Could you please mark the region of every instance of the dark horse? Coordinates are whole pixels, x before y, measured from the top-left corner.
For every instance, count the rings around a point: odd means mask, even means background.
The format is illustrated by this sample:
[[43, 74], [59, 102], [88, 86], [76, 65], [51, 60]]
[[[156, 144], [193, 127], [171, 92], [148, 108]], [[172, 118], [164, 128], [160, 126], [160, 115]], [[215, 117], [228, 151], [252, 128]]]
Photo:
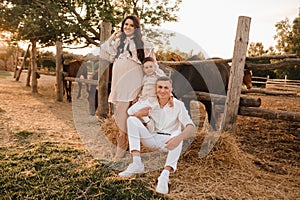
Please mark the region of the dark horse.
[[[67, 64], [63, 64], [63, 72], [64, 72], [67, 74], [63, 76], [70, 77], [80, 78], [82, 75], [86, 80], [88, 75], [87, 68], [83, 61], [74, 61]], [[71, 89], [72, 91], [72, 81], [68, 81], [64, 80], [64, 87], [66, 92], [67, 98], [67, 99], [70, 103], [72, 100]], [[81, 96], [82, 83], [80, 82], [78, 82], [79, 89], [78, 93], [77, 98], [80, 98]], [[86, 91], [89, 92], [88, 86], [86, 84]]]
[[[98, 107], [98, 90], [96, 85], [91, 85], [89, 91], [88, 99], [89, 105], [89, 112], [91, 115], [95, 115], [95, 113]], [[92, 75], [92, 77], [91, 75], [92, 80], [98, 80], [98, 71], [95, 71]]]
[[[190, 113], [190, 101], [193, 99], [187, 98], [183, 98], [184, 95], [192, 91], [198, 91], [216, 94], [222, 95], [226, 95], [229, 81], [230, 70], [230, 66], [226, 63], [216, 63], [213, 62], [209, 63], [205, 63], [190, 65], [180, 65], [176, 67], [174, 72], [171, 77], [173, 84], [173, 93], [177, 98], [181, 98]], [[216, 120], [213, 114], [212, 109], [212, 102], [200, 100], [204, 105], [208, 116], [208, 120], [212, 128], [216, 131]], [[249, 89], [252, 85], [251, 78], [251, 74], [248, 70], [244, 70], [244, 75], [243, 82]], [[188, 59], [187, 61], [197, 60], [193, 56], [193, 59]], [[194, 100], [197, 100], [196, 95]]]
[[[95, 113], [98, 108], [98, 90], [97, 85], [91, 85], [89, 91], [88, 99], [89, 107], [89, 112], [91, 115], [95, 115]], [[108, 95], [110, 92], [111, 86], [112, 68], [113, 63], [110, 63], [107, 70], [109, 70], [109, 74], [108, 87]], [[94, 80], [98, 80], [98, 70], [91, 75], [91, 79]]]

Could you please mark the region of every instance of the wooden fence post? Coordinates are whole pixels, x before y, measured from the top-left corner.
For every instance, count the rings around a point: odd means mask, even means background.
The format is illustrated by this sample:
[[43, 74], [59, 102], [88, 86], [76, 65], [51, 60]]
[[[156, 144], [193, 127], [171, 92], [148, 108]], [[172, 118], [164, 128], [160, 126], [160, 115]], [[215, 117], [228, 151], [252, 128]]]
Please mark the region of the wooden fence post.
[[23, 55], [23, 60], [21, 64], [21, 68], [16, 71], [16, 81], [19, 81], [22, 71], [25, 66], [26, 58], [31, 45], [32, 44], [29, 44], [26, 51], [25, 52], [24, 57]]
[[224, 116], [221, 127], [221, 131], [230, 131], [235, 132], [236, 124], [235, 126], [236, 119], [238, 112], [240, 97], [242, 86], [243, 72], [245, 64], [247, 48], [249, 37], [250, 26], [251, 18], [244, 16], [240, 16], [238, 21], [238, 25], [236, 34], [234, 50], [233, 54], [232, 65], [230, 71], [230, 77], [227, 94], [225, 106]]
[[26, 82], [26, 86], [29, 87], [30, 87], [30, 80], [32, 72], [32, 65], [33, 67], [32, 59], [33, 55], [31, 54], [34, 52], [30, 51], [30, 65], [28, 69]]
[[62, 57], [62, 43], [60, 42], [56, 42], [56, 79], [57, 87], [56, 100], [59, 101], [63, 101], [63, 74]]
[[32, 42], [31, 40], [32, 46], [32, 56], [31, 60], [32, 66], [32, 80], [31, 89], [32, 93], [38, 93], [38, 89], [37, 74], [37, 64], [36, 60], [37, 62], [36, 55], [37, 55], [36, 42], [34, 39]]
[[[108, 105], [108, 92], [109, 72], [109, 62], [100, 58], [100, 62], [98, 72], [98, 106], [98, 117], [103, 118], [107, 117], [109, 109]], [[111, 23], [107, 22], [102, 22], [101, 26], [100, 41], [102, 42], [106, 40], [110, 37], [111, 33], [112, 27]]]

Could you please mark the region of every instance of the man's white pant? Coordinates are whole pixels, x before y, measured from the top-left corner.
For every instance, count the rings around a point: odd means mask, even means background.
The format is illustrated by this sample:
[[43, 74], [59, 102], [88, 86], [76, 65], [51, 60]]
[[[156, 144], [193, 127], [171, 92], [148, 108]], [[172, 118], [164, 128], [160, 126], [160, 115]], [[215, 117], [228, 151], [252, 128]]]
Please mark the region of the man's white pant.
[[136, 150], [140, 151], [141, 147], [141, 142], [146, 147], [153, 149], [157, 149], [165, 151], [168, 151], [167, 159], [166, 158], [165, 166], [169, 166], [173, 168], [174, 171], [176, 171], [177, 165], [178, 160], [180, 156], [182, 148], [182, 142], [174, 149], [169, 151], [165, 148], [165, 142], [169, 140], [170, 138], [175, 136], [179, 134], [181, 132], [176, 132], [172, 133], [171, 132], [172, 136], [167, 135], [163, 135], [155, 133], [150, 133], [148, 130], [137, 117], [131, 116], [129, 116], [127, 120], [128, 137], [129, 141], [130, 153], [132, 150]]

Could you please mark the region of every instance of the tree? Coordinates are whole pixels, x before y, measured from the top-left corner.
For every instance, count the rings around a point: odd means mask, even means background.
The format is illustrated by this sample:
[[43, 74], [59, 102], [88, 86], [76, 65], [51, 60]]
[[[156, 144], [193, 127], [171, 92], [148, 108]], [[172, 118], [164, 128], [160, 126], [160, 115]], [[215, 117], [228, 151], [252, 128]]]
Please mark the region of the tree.
[[[247, 53], [249, 57], [254, 57], [266, 55], [275, 55], [274, 48], [270, 46], [268, 50], [265, 50], [263, 45], [260, 41], [256, 43], [253, 42], [249, 45]], [[276, 76], [276, 75], [273, 70], [252, 70], [253, 76], [265, 77], [269, 76], [271, 78], [275, 78]], [[268, 60], [261, 60], [254, 63], [258, 64], [268, 64], [271, 62]]]
[[[293, 26], [287, 18], [275, 24], [277, 33], [274, 37], [277, 41], [277, 45], [276, 46], [277, 50], [281, 53], [296, 54], [300, 57], [300, 10], [299, 12], [299, 16], [293, 20]], [[285, 74], [290, 79], [300, 79], [300, 67], [298, 66], [289, 66], [289, 67], [281, 69], [276, 70], [277, 77], [280, 78], [284, 78]]]
[[[266, 55], [287, 54], [296, 54], [300, 57], [300, 10], [299, 12], [299, 16], [293, 20], [293, 24], [291, 24], [290, 20], [287, 18], [276, 23], [275, 25], [277, 34], [274, 37], [277, 43], [275, 47], [276, 47], [276, 53], [274, 47], [269, 47], [269, 50], [264, 50], [263, 44], [261, 42], [255, 43], [250, 43], [248, 50], [248, 56], [261, 56]], [[300, 66], [291, 66], [283, 68], [272, 71], [269, 70], [265, 71], [261, 71], [253, 70], [253, 75], [258, 76], [263, 76], [270, 75], [271, 78], [283, 78], [287, 75], [288, 79], [300, 79]], [[262, 61], [256, 62], [260, 64], [265, 64], [275, 62], [271, 60], [267, 62], [266, 61]]]
[[299, 15], [298, 17], [294, 19], [292, 29], [292, 37], [290, 42], [291, 44], [292, 52], [295, 52], [299, 57], [300, 55], [300, 9], [299, 11]]
[[[46, 1], [41, 3], [39, 0], [33, 1], [12, 0], [8, 1], [6, 0], [0, 2], [0, 31], [7, 31], [13, 34], [13, 39], [17, 40], [30, 41], [32, 48], [31, 56], [32, 78], [32, 93], [38, 93], [36, 74], [37, 69], [36, 58], [36, 43], [48, 45], [52, 44], [60, 37], [64, 34], [64, 30], [69, 30], [68, 27], [63, 26], [62, 27], [60, 23], [56, 23], [62, 20], [67, 20], [67, 16], [62, 15], [60, 17], [57, 15], [52, 16], [48, 9], [47, 5], [50, 5], [51, 1]], [[53, 4], [52, 11], [58, 12], [59, 11], [58, 7]], [[16, 80], [18, 80], [20, 74], [22, 69], [20, 69], [19, 73]], [[28, 73], [28, 81], [29, 77], [30, 73]]]
[[275, 25], [277, 34], [274, 37], [274, 38], [277, 42], [276, 49], [281, 53], [288, 53], [290, 50], [290, 42], [292, 37], [291, 33], [292, 28], [290, 22], [291, 21], [287, 18], [284, 19], [286, 20], [281, 20], [281, 21], [276, 23]]
[[251, 42], [248, 48], [247, 55], [248, 53], [248, 56], [252, 57], [257, 56], [261, 56], [267, 53], [264, 49], [264, 47], [262, 43], [260, 42], [257, 43]]
[[[0, 31], [7, 31], [13, 34], [13, 39], [17, 41], [30, 41], [32, 44], [32, 55], [36, 55], [36, 42], [43, 46], [50, 46], [54, 45], [56, 41], [60, 41], [66, 44], [84, 44], [83, 47], [91, 44], [96, 45], [100, 45], [100, 26], [103, 21], [111, 22], [114, 28], [120, 23], [124, 16], [133, 13], [142, 19], [142, 23], [153, 25], [159, 25], [165, 21], [176, 21], [177, 17], [175, 13], [179, 10], [179, 5], [182, 0], [171, 0], [173, 1], [163, 0], [159, 1], [141, 0], [2, 0], [0, 3]], [[35, 77], [36, 63], [32, 63], [33, 70], [32, 71], [33, 76], [32, 81], [32, 92], [37, 93], [37, 86]], [[34, 56], [32, 59], [35, 60]]]
[[113, 27], [116, 28], [125, 16], [129, 14], [134, 14], [141, 18], [142, 24], [149, 25], [159, 25], [166, 21], [177, 21], [176, 13], [179, 9], [179, 5], [183, 0], [174, 0], [170, 1], [166, 0], [155, 1], [145, 0], [60, 0], [33, 0], [29, 1], [19, 0], [5, 0], [0, 3], [0, 31], [4, 30], [15, 33], [15, 40], [23, 40], [34, 39], [46, 46], [54, 45], [55, 41], [60, 39], [63, 43], [74, 44], [83, 43], [86, 47], [90, 44], [98, 45], [100, 36], [100, 25], [102, 21], [111, 22]]

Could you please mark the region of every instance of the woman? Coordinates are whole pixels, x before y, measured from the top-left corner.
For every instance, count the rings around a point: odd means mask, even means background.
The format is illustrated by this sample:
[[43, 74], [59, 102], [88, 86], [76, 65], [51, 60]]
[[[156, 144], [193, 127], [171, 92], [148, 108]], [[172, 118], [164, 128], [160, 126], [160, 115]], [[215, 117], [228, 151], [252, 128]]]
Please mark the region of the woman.
[[142, 38], [140, 21], [136, 16], [131, 15], [122, 20], [121, 29], [112, 34], [112, 36], [101, 46], [101, 50], [105, 52], [115, 59], [112, 70], [112, 77], [111, 92], [109, 96], [109, 102], [113, 103], [114, 107], [114, 118], [119, 130], [117, 137], [117, 151], [115, 157], [117, 159], [123, 157], [128, 147], [127, 132], [127, 110], [132, 102], [136, 99], [141, 89], [143, 76], [142, 63], [145, 57], [152, 57], [156, 60], [153, 45]]

